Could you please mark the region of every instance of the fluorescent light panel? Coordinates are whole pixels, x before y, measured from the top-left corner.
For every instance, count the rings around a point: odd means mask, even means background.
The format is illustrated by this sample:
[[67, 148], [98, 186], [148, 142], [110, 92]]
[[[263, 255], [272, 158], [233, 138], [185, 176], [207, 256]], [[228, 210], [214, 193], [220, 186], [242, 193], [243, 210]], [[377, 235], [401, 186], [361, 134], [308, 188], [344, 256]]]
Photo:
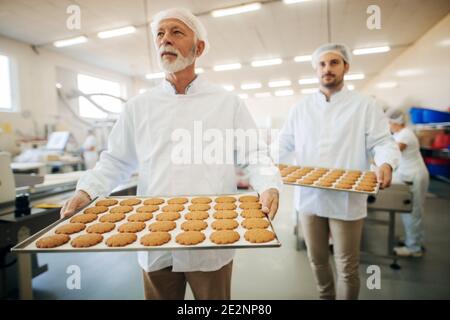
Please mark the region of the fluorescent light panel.
[[259, 60], [251, 62], [251, 65], [254, 67], [260, 67], [265, 66], [278, 65], [282, 63], [282, 59], [278, 58], [273, 59]]
[[129, 34], [134, 33], [136, 30], [137, 29], [133, 26], [127, 26], [125, 27], [119, 28], [106, 31], [99, 32], [97, 35], [99, 38], [103, 39], [115, 37]]
[[233, 7], [228, 8], [224, 9], [220, 9], [212, 11], [211, 14], [214, 17], [221, 17], [238, 14], [254, 11], [259, 10], [261, 7], [261, 3], [257, 2], [256, 3], [252, 3], [250, 4]]
[[221, 71], [234, 70], [239, 69], [243, 66], [239, 63], [233, 63], [231, 64], [217, 65], [213, 67], [213, 70], [216, 71]]
[[365, 75], [362, 73], [357, 73], [353, 74], [348, 74], [344, 75], [344, 80], [361, 80], [365, 78]]
[[294, 94], [294, 91], [292, 89], [289, 89], [285, 90], [279, 90], [275, 91], [275, 96], [289, 96]]
[[245, 90], [258, 89], [262, 87], [262, 84], [260, 83], [245, 83], [247, 84], [242, 84], [241, 87], [242, 90]]
[[353, 54], [356, 55], [362, 55], [369, 54], [382, 53], [390, 51], [390, 47], [388, 46], [383, 46], [379, 47], [367, 48], [362, 48], [353, 50]]
[[301, 55], [303, 56], [298, 56], [294, 57], [294, 61], [297, 62], [308, 62], [312, 60], [312, 56], [310, 55]]
[[304, 79], [301, 79], [297, 82], [301, 85], [308, 84], [314, 84], [319, 83], [319, 80], [316, 78], [302, 78]]
[[268, 86], [272, 88], [283, 87], [292, 85], [290, 80], [279, 80], [277, 81], [272, 81], [268, 83]]
[[79, 36], [77, 37], [76, 37], [68, 39], [55, 41], [53, 44], [56, 47], [64, 47], [79, 44], [87, 42], [87, 37], [83, 36]]

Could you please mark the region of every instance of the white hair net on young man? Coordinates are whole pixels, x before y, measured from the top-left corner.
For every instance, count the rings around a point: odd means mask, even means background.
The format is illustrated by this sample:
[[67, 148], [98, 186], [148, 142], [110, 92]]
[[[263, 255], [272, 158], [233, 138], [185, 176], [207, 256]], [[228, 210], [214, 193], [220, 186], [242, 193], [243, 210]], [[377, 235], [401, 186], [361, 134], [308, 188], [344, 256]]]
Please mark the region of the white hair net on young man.
[[156, 39], [159, 25], [162, 20], [169, 19], [176, 19], [181, 21], [187, 25], [195, 34], [198, 40], [204, 41], [205, 47], [203, 54], [206, 54], [209, 50], [209, 43], [207, 33], [205, 28], [201, 21], [194, 15], [188, 10], [184, 8], [174, 8], [161, 11], [154, 16], [150, 25], [151, 29], [154, 39]]
[[396, 109], [389, 109], [386, 113], [387, 118], [388, 116], [389, 121], [393, 123], [402, 125], [405, 124], [406, 120], [405, 118], [405, 114], [402, 110]]
[[312, 65], [314, 69], [316, 69], [320, 60], [320, 58], [323, 54], [330, 53], [334, 53], [340, 55], [346, 63], [350, 64], [350, 52], [346, 46], [342, 44], [331, 43], [327, 43], [317, 48], [314, 52], [312, 56]]

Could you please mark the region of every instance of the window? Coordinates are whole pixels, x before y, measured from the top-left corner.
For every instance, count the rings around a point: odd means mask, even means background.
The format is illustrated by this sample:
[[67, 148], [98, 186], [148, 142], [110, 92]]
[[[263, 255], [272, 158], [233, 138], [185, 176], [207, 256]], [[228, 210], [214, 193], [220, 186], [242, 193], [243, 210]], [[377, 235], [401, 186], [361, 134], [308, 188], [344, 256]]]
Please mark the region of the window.
[[11, 80], [11, 74], [10, 61], [8, 57], [0, 54], [0, 111], [13, 111], [14, 108], [13, 103], [12, 91]]
[[[123, 97], [122, 91], [122, 87], [120, 83], [90, 76], [82, 74], [78, 74], [77, 78], [78, 88], [81, 91], [86, 94], [101, 93], [108, 94], [119, 97]], [[99, 119], [108, 117], [106, 113], [99, 109], [84, 97], [79, 97], [79, 112], [80, 116], [88, 118], [95, 118]], [[122, 102], [118, 99], [107, 96], [91, 96], [91, 99], [103, 108], [114, 113], [120, 113], [122, 110]]]

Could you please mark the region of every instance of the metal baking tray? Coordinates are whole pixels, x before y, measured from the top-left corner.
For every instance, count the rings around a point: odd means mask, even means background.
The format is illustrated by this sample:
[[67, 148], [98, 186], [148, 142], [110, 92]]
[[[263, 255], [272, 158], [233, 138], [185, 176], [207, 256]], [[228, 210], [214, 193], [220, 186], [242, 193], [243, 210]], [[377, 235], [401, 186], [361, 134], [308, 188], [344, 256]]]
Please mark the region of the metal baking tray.
[[[133, 211], [125, 214], [127, 216], [122, 221], [116, 222], [116, 226], [114, 230], [103, 234], [104, 238], [102, 242], [94, 246], [86, 248], [73, 248], [69, 242], [77, 236], [88, 233], [85, 231], [89, 225], [99, 222], [100, 216], [109, 213], [109, 211], [98, 215], [98, 219], [92, 222], [86, 224], [86, 228], [80, 232], [70, 235], [70, 241], [59, 247], [53, 248], [39, 248], [35, 245], [36, 241], [43, 237], [55, 234], [55, 229], [62, 225], [70, 223], [70, 219], [74, 216], [83, 214], [84, 209], [95, 206], [95, 204], [99, 199], [95, 199], [72, 216], [61, 219], [52, 224], [23, 241], [12, 248], [12, 252], [23, 253], [52, 252], [88, 252], [133, 251], [174, 250], [221, 249], [256, 248], [280, 247], [281, 243], [278, 238], [271, 222], [267, 215], [264, 219], [269, 220], [269, 226], [267, 230], [272, 231], [275, 235], [275, 239], [269, 242], [263, 243], [252, 243], [245, 240], [244, 233], [248, 230], [240, 225], [244, 219], [241, 215], [242, 209], [239, 208], [240, 201], [236, 201], [238, 217], [235, 218], [239, 225], [234, 231], [238, 232], [240, 236], [239, 240], [232, 244], [215, 244], [209, 238], [211, 233], [215, 231], [210, 224], [215, 220], [212, 215], [216, 211], [214, 208], [216, 197], [226, 196], [230, 196], [238, 198], [245, 195], [258, 195], [255, 193], [238, 193], [240, 194], [216, 195], [172, 196], [118, 196], [106, 197], [103, 199], [115, 199], [120, 200], [133, 198], [137, 198], [143, 200], [150, 198], [163, 198], [166, 202], [160, 206], [160, 210], [153, 212], [153, 218], [145, 222], [146, 226], [142, 231], [136, 233], [138, 239], [133, 243], [124, 247], [108, 247], [105, 242], [111, 235], [119, 233], [118, 229], [121, 224], [128, 222], [127, 217], [136, 212], [135, 209], [142, 205], [142, 203], [133, 207]], [[161, 212], [161, 207], [167, 204], [168, 198], [183, 197], [190, 199], [185, 205], [185, 209], [180, 212], [181, 216], [176, 222], [176, 228], [169, 232], [171, 235], [171, 240], [167, 243], [160, 246], [149, 247], [141, 245], [139, 240], [143, 236], [149, 233], [148, 225], [156, 221], [156, 215]], [[185, 220], [184, 215], [189, 212], [188, 207], [191, 203], [191, 199], [197, 197], [210, 197], [213, 201], [209, 204], [211, 208], [208, 212], [210, 216], [206, 221], [208, 225], [206, 229], [202, 231], [205, 235], [206, 239], [201, 243], [194, 245], [180, 245], [174, 240], [178, 233], [183, 232], [181, 225]]]
[[[354, 184], [351, 189], [341, 189], [335, 187], [339, 182], [348, 170], [337, 168], [336, 169], [345, 171], [343, 175], [335, 182], [329, 187], [319, 186], [315, 184], [321, 180], [320, 178], [312, 184], [304, 184], [297, 182], [286, 182], [283, 180], [283, 184], [297, 186], [322, 189], [327, 190], [343, 192], [355, 193], [371, 195], [376, 195], [379, 190], [379, 183], [377, 183], [373, 191], [363, 191], [355, 189], [358, 184], [362, 179], [362, 176], [366, 173], [373, 171], [361, 171], [362, 173], [358, 180]], [[331, 168], [311, 167], [315, 169], [303, 177], [303, 178], [316, 171], [318, 169], [336, 170], [334, 169], [336, 168], [330, 169]], [[281, 164], [279, 165], [285, 165], [287, 169], [288, 167], [292, 167], [292, 165]], [[290, 176], [289, 174], [282, 179]], [[303, 166], [295, 166], [300, 168]], [[301, 177], [297, 180], [303, 179]]]

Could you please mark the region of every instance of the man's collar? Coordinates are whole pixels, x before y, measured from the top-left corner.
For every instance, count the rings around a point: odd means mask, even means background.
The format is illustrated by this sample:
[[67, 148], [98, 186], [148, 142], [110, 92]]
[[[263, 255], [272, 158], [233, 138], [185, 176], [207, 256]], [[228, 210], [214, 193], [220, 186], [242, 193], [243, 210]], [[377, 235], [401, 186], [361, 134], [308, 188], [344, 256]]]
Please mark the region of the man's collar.
[[[200, 75], [196, 75], [196, 76], [187, 86], [184, 94], [187, 95], [193, 94], [199, 92], [202, 82], [203, 84], [203, 79]], [[162, 85], [165, 92], [176, 95], [178, 94], [175, 87], [171, 82], [166, 79], [164, 79]]]

